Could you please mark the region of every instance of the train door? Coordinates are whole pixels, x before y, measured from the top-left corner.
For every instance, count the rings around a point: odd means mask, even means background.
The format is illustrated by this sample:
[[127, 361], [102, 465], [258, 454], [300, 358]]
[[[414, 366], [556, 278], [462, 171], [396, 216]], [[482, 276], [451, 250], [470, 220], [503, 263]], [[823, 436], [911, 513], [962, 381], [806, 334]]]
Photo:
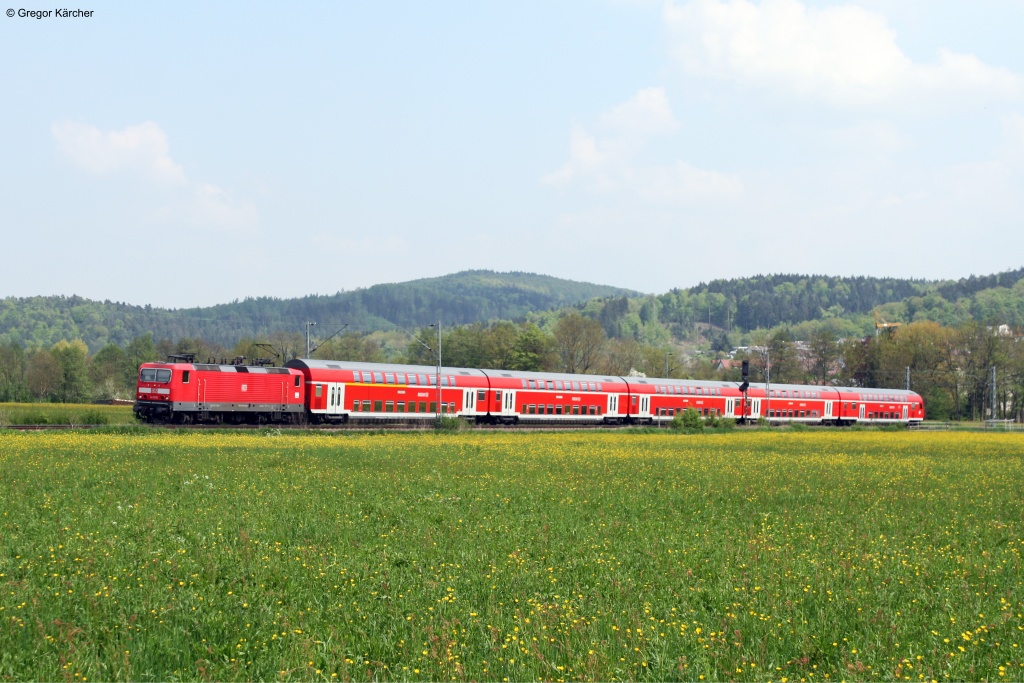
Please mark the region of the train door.
[[644, 395], [640, 395], [638, 409], [636, 415], [641, 418], [648, 418], [651, 416], [650, 409], [650, 396]]
[[908, 421], [909, 415], [909, 407], [905, 404], [902, 409], [902, 417], [903, 421]]
[[[463, 414], [469, 416], [474, 416], [478, 413], [477, 408], [477, 394], [475, 389], [465, 389], [463, 396]], [[481, 398], [484, 402], [486, 398], [486, 392], [481, 391]]]
[[608, 415], [615, 417], [621, 416], [622, 414], [620, 406], [622, 402], [628, 400], [628, 396], [625, 394], [611, 394], [609, 400]]
[[826, 418], [834, 415], [834, 410], [833, 405], [834, 405], [832, 401], [825, 401], [824, 413], [823, 414]]
[[342, 383], [332, 383], [326, 383], [327, 400], [326, 403], [326, 411], [328, 415], [336, 415], [341, 414], [344, 403], [344, 391], [345, 385]]
[[760, 416], [761, 403], [761, 399], [755, 398], [750, 400], [750, 417], [753, 419], [758, 419]]
[[731, 398], [727, 398], [726, 400], [725, 417], [729, 418], [734, 416], [735, 403], [735, 399]]
[[864, 404], [862, 402], [859, 406], [859, 419], [864, 421], [865, 417], [865, 412], [866, 408]]
[[516, 415], [515, 406], [516, 392], [513, 390], [507, 390], [503, 392], [502, 412], [501, 412], [502, 416], [514, 417]]

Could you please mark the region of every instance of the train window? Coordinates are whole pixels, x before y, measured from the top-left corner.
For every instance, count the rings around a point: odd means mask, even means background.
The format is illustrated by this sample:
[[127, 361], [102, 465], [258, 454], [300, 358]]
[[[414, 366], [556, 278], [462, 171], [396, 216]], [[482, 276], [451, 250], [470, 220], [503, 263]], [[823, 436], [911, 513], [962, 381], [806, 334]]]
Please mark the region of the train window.
[[580, 390], [580, 386], [578, 381], [572, 381], [571, 384], [571, 390], [575, 391], [579, 391]]
[[415, 374], [409, 373], [407, 376], [407, 383], [410, 385], [415, 385], [419, 382], [417, 382], [417, 377]]
[[396, 383], [395, 382], [395, 378], [393, 373], [384, 373], [385, 383], [390, 384]]
[[406, 384], [406, 377], [404, 373], [397, 373], [396, 376], [396, 383], [401, 384]]
[[589, 414], [591, 415], [595, 415], [596, 413], [596, 408], [598, 408], [594, 405], [589, 406]]
[[140, 377], [141, 381], [145, 382], [166, 383], [170, 381], [171, 377], [171, 370], [165, 369], [143, 368], [140, 372]]
[[550, 380], [546, 380], [547, 389], [550, 390], [554, 390], [554, 382]]
[[602, 390], [602, 385], [599, 381], [596, 385], [596, 390], [599, 392], [603, 391]]
[[360, 402], [357, 400], [353, 402], [351, 410], [354, 412], [358, 412], [360, 408]]
[[538, 407], [537, 413], [542, 415], [545, 414], [545, 406], [541, 403]]
[[441, 379], [441, 386], [449, 386], [449, 378], [446, 376], [442, 376]]
[[558, 415], [562, 415], [563, 413], [563, 406], [561, 405], [556, 405], [555, 408], [555, 414]]
[[482, 402], [486, 400], [486, 390], [481, 389], [477, 391], [477, 400], [478, 402]]
[[596, 406], [596, 410], [595, 413], [596, 415], [600, 415], [602, 414], [602, 410], [601, 406]]
[[190, 379], [190, 371], [186, 370], [182, 372], [182, 383], [184, 384], [188, 384]]
[[557, 380], [553, 383], [555, 384], [555, 390], [560, 391], [564, 390], [563, 389], [563, 384], [561, 380]]
[[436, 415], [437, 409], [437, 403], [435, 402], [430, 402], [429, 407], [429, 412], [431, 413], [435, 413]]
[[396, 406], [397, 410], [396, 412], [401, 413], [405, 413], [405, 402], [397, 402]]
[[371, 406], [371, 402], [368, 400], [363, 400], [362, 403], [362, 412], [370, 412]]
[[301, 375], [296, 375], [294, 378], [294, 384], [295, 388], [299, 388], [300, 386]]
[[550, 414], [555, 414], [554, 410], [555, 408], [556, 407], [550, 404], [547, 407], [547, 412], [550, 416]]
[[523, 407], [527, 409], [523, 411], [528, 414], [536, 414], [536, 405], [534, 404], [530, 404], [529, 406], [525, 406]]
[[383, 373], [378, 372], [374, 372], [373, 375], [374, 382], [380, 384], [380, 383], [384, 383], [384, 380]]
[[536, 381], [534, 380], [529, 380], [528, 383], [528, 388], [531, 389], [536, 389]]
[[572, 414], [575, 415], [579, 415], [579, 410], [580, 406], [578, 404], [574, 404], [572, 407]]
[[383, 408], [383, 402], [380, 400], [375, 400], [373, 403], [373, 411], [376, 412], [382, 412]]
[[323, 386], [318, 384], [315, 389], [315, 396], [318, 398], [322, 397], [322, 392]]

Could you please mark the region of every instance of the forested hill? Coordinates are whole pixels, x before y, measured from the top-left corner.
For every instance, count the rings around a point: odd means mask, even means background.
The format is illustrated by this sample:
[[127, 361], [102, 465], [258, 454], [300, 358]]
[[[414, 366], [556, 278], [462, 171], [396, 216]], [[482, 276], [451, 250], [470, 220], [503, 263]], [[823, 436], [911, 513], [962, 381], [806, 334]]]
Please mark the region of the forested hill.
[[209, 307], [173, 310], [111, 302], [98, 302], [75, 296], [8, 298], [0, 300], [0, 342], [16, 342], [27, 347], [47, 347], [62, 339], [82, 339], [93, 352], [110, 342], [124, 346], [134, 337], [151, 332], [156, 339], [201, 338], [231, 347], [240, 337], [259, 337], [275, 331], [300, 331], [305, 321], [318, 321], [318, 336], [324, 337], [344, 325], [353, 332], [393, 329], [395, 324], [411, 328], [423, 326], [440, 318], [446, 326], [498, 319], [517, 319], [534, 312], [574, 305], [594, 298], [636, 295], [630, 290], [520, 272], [504, 273], [477, 270], [395, 284], [382, 284], [349, 292], [292, 299], [255, 298]]
[[867, 314], [878, 306], [922, 295], [935, 288], [937, 283], [920, 280], [888, 278], [776, 274], [729, 280], [715, 280], [687, 290], [690, 295], [707, 294], [718, 294], [731, 304], [733, 326], [746, 330], [768, 328], [782, 324], [795, 324], [829, 315], [836, 317], [846, 314]]
[[931, 320], [946, 325], [956, 325], [973, 320], [989, 325], [1024, 326], [1024, 268], [995, 274], [942, 281], [889, 278], [776, 274], [729, 280], [716, 280], [685, 290], [674, 290], [658, 297], [658, 320], [671, 326], [677, 337], [700, 322], [711, 322], [712, 327], [746, 331], [831, 319], [862, 320], [878, 309], [888, 320], [904, 322]]

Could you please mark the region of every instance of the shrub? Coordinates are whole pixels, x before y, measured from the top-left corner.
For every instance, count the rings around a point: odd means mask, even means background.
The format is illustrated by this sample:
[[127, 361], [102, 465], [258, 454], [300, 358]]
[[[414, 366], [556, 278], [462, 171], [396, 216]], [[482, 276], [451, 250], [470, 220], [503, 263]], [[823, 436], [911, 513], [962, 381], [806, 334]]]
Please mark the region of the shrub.
[[724, 431], [733, 430], [736, 425], [736, 419], [732, 418], [718, 418], [717, 429]]
[[435, 422], [435, 429], [439, 431], [452, 432], [461, 430], [465, 425], [464, 421], [460, 418], [452, 416], [442, 416]]
[[705, 424], [700, 414], [700, 412], [692, 408], [687, 408], [681, 412], [677, 412], [672, 421], [672, 428], [687, 433], [699, 433], [703, 431]]
[[109, 419], [107, 415], [99, 411], [91, 410], [83, 413], [78, 416], [77, 420], [72, 419], [71, 422], [84, 425], [104, 425], [109, 424]]
[[805, 423], [794, 422], [789, 424], [789, 430], [794, 431], [805, 431], [809, 428]]

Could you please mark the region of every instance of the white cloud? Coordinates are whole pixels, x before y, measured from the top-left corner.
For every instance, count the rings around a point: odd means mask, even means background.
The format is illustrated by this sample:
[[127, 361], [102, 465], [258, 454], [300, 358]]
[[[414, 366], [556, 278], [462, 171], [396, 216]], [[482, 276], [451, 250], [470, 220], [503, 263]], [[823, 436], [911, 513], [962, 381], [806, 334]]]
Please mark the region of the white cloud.
[[693, 74], [733, 80], [742, 84], [783, 89], [802, 97], [820, 99], [836, 105], [866, 105], [904, 98], [912, 100], [926, 96], [968, 94], [1000, 98], [1017, 98], [1024, 92], [1024, 79], [1005, 68], [989, 66], [974, 56], [941, 49], [935, 63], [915, 64], [897, 45], [896, 35], [882, 15], [854, 5], [833, 6], [821, 9], [808, 8], [797, 0], [765, 0], [759, 4], [743, 0], [693, 0], [685, 4], [666, 3], [664, 15], [674, 41], [673, 54], [685, 70]]
[[715, 199], [722, 200], [738, 199], [743, 193], [742, 181], [735, 175], [699, 169], [681, 161], [670, 167], [658, 167], [645, 174], [641, 190], [641, 195], [653, 201], [686, 202]]
[[237, 230], [255, 225], [259, 219], [258, 211], [249, 203], [235, 199], [229, 192], [215, 185], [190, 181], [181, 166], [170, 157], [168, 137], [157, 123], [147, 122], [117, 130], [104, 131], [92, 125], [72, 122], [52, 123], [51, 131], [59, 152], [76, 167], [98, 176], [125, 173], [134, 174], [162, 192], [163, 204], [155, 209], [152, 215], [163, 221], [175, 223], [183, 222], [198, 227], [215, 227]]
[[176, 183], [185, 182], [183, 168], [171, 159], [166, 133], [155, 123], [147, 122], [117, 131], [103, 131], [92, 125], [70, 122], [61, 122], [51, 125], [52, 134], [60, 152], [76, 166], [92, 173], [100, 175], [123, 171], [141, 172], [156, 180]]
[[579, 183], [596, 192], [625, 191], [648, 201], [693, 201], [736, 197], [742, 192], [742, 185], [738, 178], [731, 175], [698, 169], [681, 160], [669, 165], [646, 166], [639, 159], [645, 145], [653, 138], [672, 135], [681, 127], [673, 113], [663, 87], [640, 89], [632, 98], [614, 107], [599, 117], [595, 133], [576, 126], [570, 134], [569, 159], [557, 170], [542, 177], [542, 182], [550, 186], [565, 187]]
[[600, 118], [599, 127], [619, 136], [639, 140], [643, 140], [651, 136], [675, 132], [680, 127], [675, 118], [663, 87], [650, 87], [639, 90], [630, 100], [614, 107]]
[[674, 132], [679, 126], [673, 114], [664, 89], [660, 87], [652, 87], [639, 90], [632, 98], [614, 107], [600, 117], [597, 126], [600, 137], [577, 126], [570, 134], [570, 158], [560, 169], [544, 176], [542, 180], [547, 185], [564, 186], [581, 177], [588, 177], [596, 187], [607, 189], [616, 183], [610, 175], [617, 175], [627, 171], [628, 161], [644, 144], [649, 138]]

